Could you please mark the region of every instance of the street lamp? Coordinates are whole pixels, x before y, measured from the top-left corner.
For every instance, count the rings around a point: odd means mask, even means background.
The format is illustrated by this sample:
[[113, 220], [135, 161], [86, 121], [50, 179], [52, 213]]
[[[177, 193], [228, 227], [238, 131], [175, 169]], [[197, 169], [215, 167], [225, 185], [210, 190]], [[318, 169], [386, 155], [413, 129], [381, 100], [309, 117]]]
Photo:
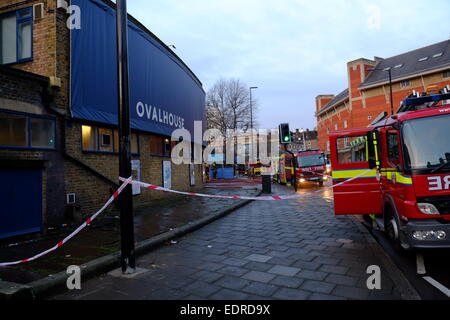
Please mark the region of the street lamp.
[[250, 94], [250, 103], [251, 127], [251, 155], [253, 155], [253, 119], [252, 102], [252, 90], [257, 89], [259, 88], [257, 87], [251, 87], [249, 88]]
[[301, 132], [303, 136], [303, 150], [306, 150], [306, 142], [305, 138], [306, 140], [305, 134], [305, 130], [303, 128], [300, 130], [300, 134]]
[[386, 71], [384, 72], [388, 71], [389, 78], [390, 94], [390, 99], [391, 115], [393, 115], [394, 114], [393, 101], [392, 81], [391, 67], [389, 67], [384, 69], [374, 68], [369, 68], [368, 71], [375, 71], [373, 70]]

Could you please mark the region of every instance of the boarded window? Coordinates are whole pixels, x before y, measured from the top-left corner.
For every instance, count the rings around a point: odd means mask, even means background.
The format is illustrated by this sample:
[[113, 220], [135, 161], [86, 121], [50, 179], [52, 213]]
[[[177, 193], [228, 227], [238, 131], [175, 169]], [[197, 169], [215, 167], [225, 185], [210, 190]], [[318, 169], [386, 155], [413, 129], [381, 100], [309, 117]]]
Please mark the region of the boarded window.
[[151, 135], [150, 138], [150, 153], [156, 155], [163, 155], [163, 144], [162, 137], [158, 136]]

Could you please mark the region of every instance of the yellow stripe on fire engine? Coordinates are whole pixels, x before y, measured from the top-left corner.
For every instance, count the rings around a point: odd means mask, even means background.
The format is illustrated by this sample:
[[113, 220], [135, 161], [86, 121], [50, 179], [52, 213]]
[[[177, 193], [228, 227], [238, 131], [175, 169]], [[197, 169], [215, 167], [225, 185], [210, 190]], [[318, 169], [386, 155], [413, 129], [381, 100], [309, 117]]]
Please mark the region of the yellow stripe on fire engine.
[[394, 181], [401, 184], [408, 185], [412, 185], [413, 183], [412, 178], [409, 176], [402, 175], [401, 173], [392, 168], [382, 168], [381, 171], [381, 175], [385, 177], [389, 180]]
[[[333, 170], [332, 173], [332, 178], [335, 179], [348, 179], [353, 178], [359, 175], [363, 174], [360, 178], [375, 178], [376, 176], [376, 171], [375, 169], [368, 172], [366, 171], [370, 170], [367, 168], [365, 169], [360, 169], [340, 170]], [[366, 172], [368, 173], [364, 174], [365, 172]]]

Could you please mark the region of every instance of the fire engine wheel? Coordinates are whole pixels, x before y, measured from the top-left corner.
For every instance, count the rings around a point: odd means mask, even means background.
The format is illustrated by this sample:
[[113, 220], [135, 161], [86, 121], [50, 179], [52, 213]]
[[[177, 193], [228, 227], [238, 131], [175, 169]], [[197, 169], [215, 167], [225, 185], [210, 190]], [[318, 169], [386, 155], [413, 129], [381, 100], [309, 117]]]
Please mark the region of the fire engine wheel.
[[324, 183], [322, 179], [320, 182], [319, 180], [319, 186], [322, 187]]
[[398, 220], [395, 215], [395, 213], [394, 215], [390, 209], [386, 214], [387, 214], [385, 218], [385, 231], [387, 235], [390, 240], [394, 245], [395, 249], [399, 250], [402, 248], [400, 238], [399, 231], [400, 233]]

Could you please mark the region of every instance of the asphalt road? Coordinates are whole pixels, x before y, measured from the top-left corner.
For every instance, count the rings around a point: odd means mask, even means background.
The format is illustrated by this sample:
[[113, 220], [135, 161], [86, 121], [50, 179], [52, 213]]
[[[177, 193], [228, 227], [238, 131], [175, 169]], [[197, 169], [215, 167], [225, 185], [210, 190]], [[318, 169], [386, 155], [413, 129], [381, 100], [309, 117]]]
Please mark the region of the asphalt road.
[[[373, 230], [369, 228], [369, 230], [385, 251], [404, 274], [416, 290], [423, 300], [450, 300], [446, 294], [437, 288], [440, 284], [445, 287], [440, 288], [450, 294], [450, 249], [435, 249], [413, 250], [409, 251], [396, 249], [388, 238], [384, 232]], [[438, 284], [432, 281], [435, 285], [430, 284], [424, 277], [429, 277], [440, 283]]]

